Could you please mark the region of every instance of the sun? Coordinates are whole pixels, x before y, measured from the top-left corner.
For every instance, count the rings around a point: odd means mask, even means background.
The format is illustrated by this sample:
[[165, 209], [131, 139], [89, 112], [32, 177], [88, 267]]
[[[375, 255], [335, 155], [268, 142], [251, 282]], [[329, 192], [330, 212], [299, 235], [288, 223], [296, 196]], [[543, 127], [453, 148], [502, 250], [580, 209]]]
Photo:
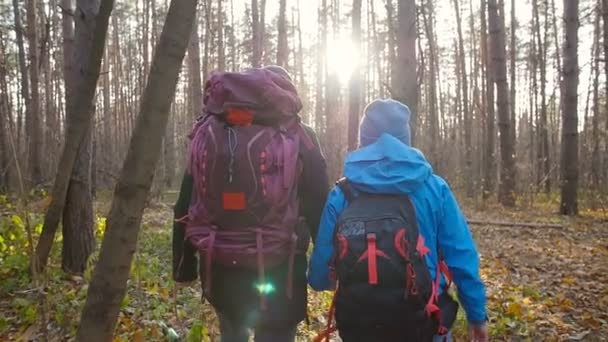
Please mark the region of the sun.
[[342, 85], [347, 84], [352, 73], [358, 65], [359, 61], [359, 52], [352, 40], [348, 37], [341, 36], [328, 40], [326, 55], [328, 71], [329, 74], [337, 74]]

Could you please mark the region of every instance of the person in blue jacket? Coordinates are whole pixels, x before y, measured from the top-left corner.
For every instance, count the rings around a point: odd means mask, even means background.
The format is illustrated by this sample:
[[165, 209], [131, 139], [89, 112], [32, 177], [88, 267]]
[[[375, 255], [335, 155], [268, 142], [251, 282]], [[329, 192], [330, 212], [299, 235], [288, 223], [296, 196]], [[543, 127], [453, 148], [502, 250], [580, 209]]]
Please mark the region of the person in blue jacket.
[[[486, 322], [486, 299], [485, 288], [479, 273], [479, 256], [466, 220], [457, 203], [447, 183], [440, 177], [434, 174], [431, 166], [420, 151], [410, 146], [410, 130], [409, 121], [411, 114], [409, 108], [400, 102], [392, 100], [376, 100], [367, 106], [359, 129], [360, 149], [347, 154], [344, 167], [344, 176], [355, 191], [380, 194], [407, 194], [414, 205], [420, 233], [431, 252], [426, 257], [426, 263], [431, 274], [435, 274], [440, 250], [456, 285], [459, 299], [466, 313], [472, 341], [488, 341], [488, 333]], [[318, 291], [333, 289], [334, 284], [330, 276], [330, 265], [334, 252], [334, 229], [339, 216], [348, 204], [344, 193], [337, 185], [330, 193], [324, 208], [309, 268], [308, 280], [312, 288]], [[451, 340], [451, 334], [446, 336], [436, 337], [438, 341]]]

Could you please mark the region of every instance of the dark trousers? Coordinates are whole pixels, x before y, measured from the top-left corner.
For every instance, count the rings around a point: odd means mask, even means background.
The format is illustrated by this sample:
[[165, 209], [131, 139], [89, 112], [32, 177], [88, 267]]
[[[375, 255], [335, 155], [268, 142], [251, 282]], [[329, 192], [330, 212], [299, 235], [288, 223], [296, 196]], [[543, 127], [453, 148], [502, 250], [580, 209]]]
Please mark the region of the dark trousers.
[[247, 342], [249, 339], [249, 329], [253, 328], [254, 332], [254, 340], [257, 342], [292, 342], [295, 340], [297, 324], [277, 326], [267, 325], [255, 327], [250, 327], [231, 321], [224, 316], [219, 315], [220, 326], [221, 342]]

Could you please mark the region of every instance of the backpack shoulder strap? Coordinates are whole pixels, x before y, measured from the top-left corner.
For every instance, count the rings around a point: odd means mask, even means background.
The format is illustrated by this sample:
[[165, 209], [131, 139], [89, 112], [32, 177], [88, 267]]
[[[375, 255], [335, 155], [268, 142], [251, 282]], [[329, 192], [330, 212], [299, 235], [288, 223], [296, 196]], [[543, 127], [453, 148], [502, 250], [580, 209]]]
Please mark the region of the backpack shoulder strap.
[[340, 188], [344, 194], [346, 199], [350, 204], [352, 201], [356, 196], [355, 192], [354, 191], [347, 178], [343, 177], [336, 182], [336, 186]]

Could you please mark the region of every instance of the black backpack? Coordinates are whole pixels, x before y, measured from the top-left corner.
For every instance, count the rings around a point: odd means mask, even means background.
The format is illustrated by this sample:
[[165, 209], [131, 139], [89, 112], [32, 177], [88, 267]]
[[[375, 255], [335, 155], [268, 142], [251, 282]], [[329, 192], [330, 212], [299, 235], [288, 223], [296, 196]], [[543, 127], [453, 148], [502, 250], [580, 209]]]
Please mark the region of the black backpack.
[[346, 179], [342, 179], [337, 184], [342, 190], [349, 204], [341, 214], [337, 222], [335, 233], [335, 252], [331, 274], [338, 280], [338, 288], [335, 298], [335, 317], [338, 329], [352, 329], [356, 331], [380, 331], [391, 336], [398, 336], [398, 341], [431, 341], [434, 335], [448, 332], [445, 328], [441, 328], [438, 298], [439, 268], [436, 277], [432, 277], [427, 267], [424, 256], [430, 252], [419, 232], [415, 210], [408, 196], [361, 193], [354, 193]]

